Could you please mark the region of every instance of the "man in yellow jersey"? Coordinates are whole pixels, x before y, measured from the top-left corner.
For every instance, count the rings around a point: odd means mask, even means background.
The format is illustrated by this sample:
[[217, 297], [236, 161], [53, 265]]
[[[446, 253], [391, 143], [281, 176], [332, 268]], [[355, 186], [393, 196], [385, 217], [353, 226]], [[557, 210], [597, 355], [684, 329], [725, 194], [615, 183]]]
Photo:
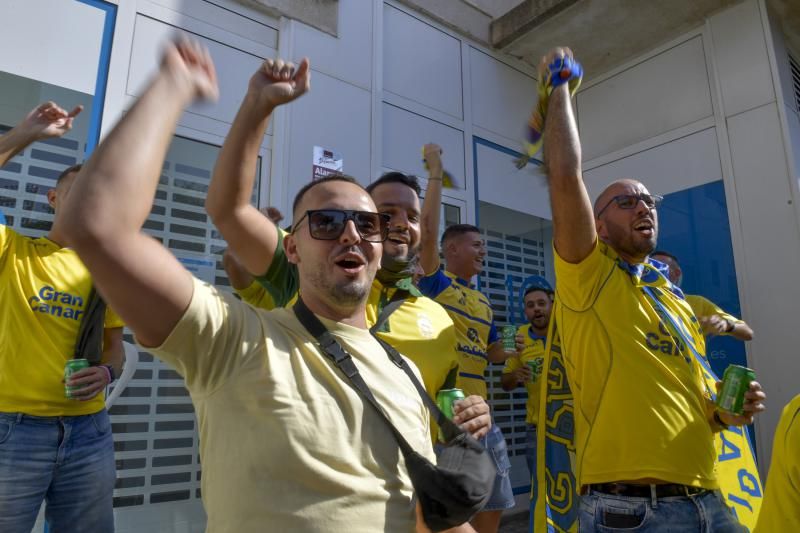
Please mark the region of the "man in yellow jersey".
[[[68, 197], [80, 165], [65, 169], [46, 196], [55, 212], [54, 222], [45, 237], [33, 239], [19, 234], [7, 226], [0, 226], [0, 368], [0, 530], [4, 533], [30, 533], [42, 503], [46, 501], [45, 516], [53, 531], [78, 531], [108, 533], [114, 530], [112, 497], [116, 477], [111, 426], [104, 405], [103, 391], [122, 366], [122, 322], [110, 310], [106, 312], [101, 364], [75, 373], [69, 384], [81, 388], [74, 398], [65, 398], [64, 367], [68, 360], [73, 358], [81, 321], [86, 311], [92, 286], [90, 274], [73, 250], [65, 248], [63, 204]], [[72, 120], [80, 111], [80, 106], [69, 114], [51, 101], [36, 108], [18, 125], [0, 138], [0, 160], [3, 164], [34, 141], [61, 136], [71, 129]]]
[[[439, 248], [436, 238], [423, 238], [420, 249], [420, 264], [426, 275], [417, 282], [420, 290], [445, 308], [455, 324], [456, 334], [455, 347], [459, 354], [459, 368], [458, 385], [466, 394], [485, 398], [487, 394], [484, 372], [489, 361], [502, 364], [507, 356], [493, 321], [493, 313], [488, 299], [471, 285], [469, 280], [481, 271], [486, 253], [485, 244], [478, 228], [467, 224], [449, 226], [442, 235], [441, 246], [447, 267], [440, 269]], [[515, 502], [509, 476], [510, 464], [505, 440], [499, 427], [494, 425], [482, 442], [496, 462], [497, 473], [492, 496], [483, 510], [473, 520], [473, 526], [481, 533], [496, 533], [503, 510], [513, 507]], [[432, 229], [439, 228], [442, 180], [429, 180], [424, 205], [429, 215], [424, 225]], [[429, 169], [442, 169], [440, 150], [436, 147], [424, 153]]]
[[[76, 180], [68, 206], [68, 238], [94, 275], [95, 283], [132, 329], [139, 343], [176, 368], [186, 380], [198, 417], [203, 469], [202, 494], [208, 517], [207, 532], [315, 531], [320, 532], [412, 531], [426, 528], [417, 518], [413, 488], [396, 440], [374, 407], [366, 403], [346, 378], [321, 351], [318, 344], [291, 309], [259, 310], [193, 277], [165, 247], [140, 231], [152, 206], [164, 158], [176, 124], [184, 108], [197, 98], [215, 99], [218, 93], [215, 71], [209, 53], [198, 43], [185, 40], [166, 46], [160, 68], [138, 100], [95, 151]], [[303, 302], [347, 353], [391, 421], [421, 455], [433, 458], [425, 405], [403, 369], [387, 362], [387, 354], [366, 327], [365, 304], [389, 228], [360, 184], [340, 180], [312, 182], [297, 194], [294, 232], [285, 238], [286, 255], [298, 268]], [[281, 89], [284, 101], [308, 90], [311, 75], [307, 59], [298, 66], [264, 63], [274, 77], [287, 73]]]
[[527, 428], [526, 435], [526, 460], [532, 479], [535, 479], [536, 447], [536, 432], [538, 419], [539, 401], [544, 358], [553, 299], [553, 291], [549, 286], [536, 285], [526, 288], [523, 298], [524, 313], [529, 323], [519, 327], [517, 335], [517, 344], [522, 346], [517, 355], [507, 358], [501, 378], [503, 390], [510, 391], [521, 385], [527, 390], [526, 419]]
[[714, 432], [727, 425], [741, 426], [751, 422], [754, 415], [764, 409], [762, 387], [754, 381], [746, 395], [745, 416], [732, 416], [715, 410], [709, 399], [699, 360], [705, 353], [704, 336], [680, 290], [665, 277], [666, 266], [648, 259], [656, 244], [658, 229], [657, 206], [661, 198], [650, 194], [642, 183], [629, 179], [613, 182], [598, 196], [593, 209], [582, 177], [580, 143], [567, 82], [572, 59], [570, 50], [557, 47], [542, 60], [539, 74], [556, 81], [550, 95], [545, 124], [545, 151], [554, 227], [554, 254], [557, 285], [553, 316], [560, 335], [562, 352], [574, 397], [575, 421], [575, 475], [581, 491], [580, 531], [742, 531], [742, 527], [721, 497], [715, 472]]
[[800, 395], [794, 397], [784, 409], [776, 429], [773, 444], [771, 462], [763, 501], [754, 533], [766, 533], [800, 531]]
[[[729, 335], [741, 341], [750, 341], [753, 337], [753, 331], [746, 322], [731, 315], [703, 296], [697, 295], [684, 294], [685, 299], [692, 309], [701, 325], [703, 332], [707, 335]], [[658, 249], [649, 256], [669, 267], [669, 280], [674, 284], [680, 287], [682, 281], [683, 273], [677, 258], [673, 254]]]
[[[411, 282], [416, 254], [421, 239], [436, 238], [436, 229], [420, 223], [429, 208], [420, 209], [419, 188], [416, 178], [394, 171], [385, 175], [367, 188], [379, 211], [390, 216], [388, 239], [385, 243], [381, 268], [373, 282], [366, 306], [367, 323], [375, 329], [375, 334], [413, 361], [420, 370], [426, 390], [435, 399], [437, 391], [454, 387], [458, 362], [454, 348], [454, 327], [446, 312], [432, 300], [424, 297]], [[293, 82], [260, 69], [252, 76], [247, 92], [222, 148], [213, 173], [206, 204], [207, 211], [241, 264], [267, 288], [277, 306], [288, 306], [296, 299], [299, 278], [297, 268], [289, 262], [283, 244], [286, 234], [250, 204], [260, 144], [273, 109], [294, 99], [282, 99], [284, 87]], [[457, 422], [478, 436], [485, 434], [489, 425], [488, 407], [481, 397], [472, 397], [456, 405]], [[381, 314], [396, 297], [403, 303], [378, 325]], [[436, 436], [437, 428], [433, 426], [432, 435]]]

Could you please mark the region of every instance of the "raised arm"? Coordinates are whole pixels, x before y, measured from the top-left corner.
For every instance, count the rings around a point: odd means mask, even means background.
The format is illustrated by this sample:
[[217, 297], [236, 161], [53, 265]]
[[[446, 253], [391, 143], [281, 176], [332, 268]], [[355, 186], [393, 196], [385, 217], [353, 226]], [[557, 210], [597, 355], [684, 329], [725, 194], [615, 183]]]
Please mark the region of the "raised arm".
[[177, 121], [184, 108], [196, 98], [216, 99], [218, 92], [213, 63], [207, 51], [199, 43], [183, 40], [166, 48], [160, 69], [140, 98], [100, 145], [78, 175], [66, 199], [64, 229], [68, 244], [76, 250], [90, 271], [97, 287], [109, 305], [118, 313], [145, 346], [161, 345], [189, 305], [193, 291], [192, 278], [171, 253], [155, 240], [140, 231], [150, 211], [165, 157]]
[[260, 275], [266, 273], [272, 261], [278, 241], [278, 234], [275, 224], [263, 216], [250, 202], [254, 184], [258, 154], [271, 113], [279, 105], [290, 102], [308, 91], [310, 84], [310, 72], [308, 59], [303, 59], [297, 67], [279, 60], [266, 60], [250, 80], [247, 93], [237, 114], [217, 160], [206, 200], [206, 209], [219, 231], [228, 243], [230, 249], [250, 273]]
[[74, 118], [82, 111], [83, 107], [79, 105], [69, 112], [63, 109], [53, 102], [49, 101], [38, 106], [30, 112], [22, 121], [9, 131], [0, 137], [0, 167], [4, 166], [7, 162], [33, 142], [47, 138], [60, 137], [71, 130]]
[[423, 149], [423, 153], [428, 169], [428, 182], [421, 215], [421, 235], [419, 257], [419, 263], [425, 275], [429, 275], [437, 271], [440, 265], [438, 236], [441, 214], [441, 195], [443, 175], [443, 167], [441, 159], [442, 150], [437, 144], [426, 144]]
[[[597, 237], [592, 205], [582, 177], [580, 140], [567, 84], [565, 83], [552, 90], [546, 115], [544, 135], [544, 157], [547, 170], [554, 229], [554, 246], [560, 257], [569, 263], [577, 263], [589, 256]], [[543, 58], [539, 68], [539, 76], [546, 76], [553, 61], [567, 56], [571, 58], [571, 51], [567, 48], [556, 48]]]

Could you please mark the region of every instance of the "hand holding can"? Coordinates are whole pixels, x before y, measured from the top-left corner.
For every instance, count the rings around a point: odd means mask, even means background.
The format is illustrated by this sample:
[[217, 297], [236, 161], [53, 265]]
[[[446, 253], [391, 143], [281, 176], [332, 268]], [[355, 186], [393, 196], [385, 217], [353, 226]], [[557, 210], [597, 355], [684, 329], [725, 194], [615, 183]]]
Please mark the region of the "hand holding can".
[[517, 328], [513, 325], [507, 325], [502, 328], [502, 336], [503, 348], [506, 353], [516, 353], [516, 334]]

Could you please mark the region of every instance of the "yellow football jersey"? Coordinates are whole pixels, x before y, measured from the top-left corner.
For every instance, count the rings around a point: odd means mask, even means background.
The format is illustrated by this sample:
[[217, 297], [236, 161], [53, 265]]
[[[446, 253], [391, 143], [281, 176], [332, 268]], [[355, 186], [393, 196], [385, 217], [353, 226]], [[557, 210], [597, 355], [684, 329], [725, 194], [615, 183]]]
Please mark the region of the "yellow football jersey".
[[484, 373], [488, 363], [487, 350], [489, 345], [499, 340], [499, 335], [494, 324], [491, 306], [485, 295], [470, 286], [470, 283], [441, 268], [431, 275], [423, 278], [419, 281], [419, 287], [422, 293], [433, 299], [445, 309], [452, 319], [456, 329], [456, 348], [460, 357], [459, 364], [458, 385], [467, 397], [474, 393], [486, 399], [487, 389]]
[[773, 443], [772, 456], [763, 501], [754, 532], [761, 533], [800, 531], [800, 395], [794, 397], [784, 409], [776, 429]]
[[[76, 339], [92, 286], [90, 274], [74, 251], [60, 246], [47, 238], [33, 239], [20, 235], [6, 226], [0, 226], [0, 349], [0, 412], [19, 412], [35, 416], [75, 416], [96, 413], [104, 407], [104, 399], [102, 393], [90, 401], [82, 402], [65, 398], [65, 387], [62, 381], [66, 361], [73, 358]], [[108, 308], [105, 321], [105, 328], [123, 327], [123, 322]]]
[[547, 338], [536, 334], [530, 324], [519, 326], [517, 333], [524, 336], [525, 342], [525, 349], [517, 356], [509, 357], [505, 363], [503, 374], [510, 374], [522, 366], [528, 364], [532, 366], [533, 379], [525, 385], [528, 397], [526, 405], [526, 423], [536, 425], [538, 421], [543, 365]]
[[[650, 265], [625, 265], [605, 243], [597, 243], [589, 256], [578, 264], [567, 263], [555, 253], [555, 267], [557, 282], [554, 318], [559, 326], [563, 353], [575, 401], [576, 474], [579, 485], [646, 478], [712, 489], [719, 485], [714, 471], [715, 455], [713, 434], [709, 424], [707, 393], [700, 365], [683, 339], [690, 339], [699, 354], [705, 355], [704, 337], [689, 305], [660, 273]], [[675, 325], [665, 324], [647, 291], [651, 291], [676, 320]], [[674, 330], [677, 326], [683, 329], [681, 338]]]

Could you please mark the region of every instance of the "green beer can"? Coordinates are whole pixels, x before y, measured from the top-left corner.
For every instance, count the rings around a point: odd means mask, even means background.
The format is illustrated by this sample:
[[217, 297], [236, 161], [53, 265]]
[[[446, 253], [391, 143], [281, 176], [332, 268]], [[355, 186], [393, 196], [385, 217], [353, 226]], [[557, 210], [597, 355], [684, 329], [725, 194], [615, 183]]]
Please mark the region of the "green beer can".
[[90, 366], [87, 359], [72, 359], [67, 361], [64, 370], [65, 392], [65, 396], [68, 398], [74, 398], [74, 393], [83, 388], [82, 386], [74, 387], [76, 386], [69, 386], [67, 383], [70, 377], [77, 372]]
[[749, 390], [750, 382], [755, 380], [755, 374], [753, 370], [739, 365], [729, 365], [724, 372], [721, 389], [718, 394], [716, 404], [718, 408], [726, 412], [736, 415], [742, 415], [744, 412], [743, 408], [745, 401], [744, 395]]
[[542, 371], [542, 361], [535, 359], [533, 360], [527, 360], [526, 365], [531, 369], [531, 377], [530, 382], [535, 383]]
[[[455, 401], [464, 399], [465, 395], [461, 389], [454, 388], [452, 389], [442, 389], [437, 394], [436, 401], [437, 405], [444, 415], [451, 420], [454, 416], [453, 409], [453, 404]], [[439, 440], [442, 442], [447, 442], [440, 428], [439, 430]]]
[[516, 334], [517, 328], [513, 325], [507, 325], [502, 328], [502, 338], [503, 348], [506, 353], [516, 353]]

